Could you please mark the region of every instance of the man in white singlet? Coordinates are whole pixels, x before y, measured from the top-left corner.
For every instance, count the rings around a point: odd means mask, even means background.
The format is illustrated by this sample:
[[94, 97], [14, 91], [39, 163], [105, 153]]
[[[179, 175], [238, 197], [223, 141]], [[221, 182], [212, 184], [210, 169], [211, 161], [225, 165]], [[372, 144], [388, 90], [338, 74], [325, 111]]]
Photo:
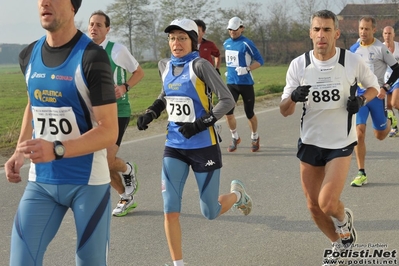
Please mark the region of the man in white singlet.
[[[399, 109], [399, 90], [395, 90], [399, 87], [398, 79], [392, 86], [387, 93], [387, 105], [388, 115], [391, 119], [391, 130], [388, 136], [393, 137], [399, 136], [399, 131], [397, 127], [397, 119], [392, 109]], [[384, 43], [395, 58], [399, 63], [399, 42], [394, 41], [395, 37], [395, 32], [394, 28], [390, 26], [386, 26], [383, 30], [383, 34]], [[388, 67], [385, 76], [385, 81], [386, 83], [392, 73], [391, 67]]]
[[[377, 79], [359, 56], [342, 49], [336, 47], [336, 41], [340, 35], [337, 16], [333, 12], [326, 10], [322, 10], [313, 14], [311, 18], [310, 38], [312, 39], [314, 49], [301, 55], [292, 61], [287, 72], [286, 81], [280, 105], [280, 112], [284, 117], [294, 114], [297, 102], [302, 102], [302, 112], [297, 156], [300, 160], [300, 175], [303, 190], [307, 200], [307, 206], [315, 223], [331, 242], [332, 246], [324, 251], [323, 265], [330, 265], [330, 259], [345, 249], [350, 249], [356, 241], [356, 231], [353, 224], [353, 214], [351, 210], [345, 207], [340, 198], [350, 167], [352, 153], [357, 140], [354, 114], [369, 100], [373, 99], [377, 95], [379, 86]], [[363, 95], [355, 96], [357, 82], [361, 82], [366, 89]]]
[[[392, 54], [388, 49], [381, 41], [374, 37], [377, 27], [376, 19], [371, 16], [364, 16], [359, 19], [359, 38], [357, 42], [350, 47], [350, 51], [359, 55], [364, 60], [366, 64], [376, 76], [378, 80], [380, 88], [377, 97], [368, 102], [360, 109], [356, 116], [356, 124], [358, 144], [355, 148], [356, 160], [357, 160], [358, 172], [350, 185], [354, 187], [360, 187], [368, 183], [368, 177], [365, 170], [366, 154], [366, 129], [368, 117], [371, 117], [374, 136], [379, 140], [384, 140], [388, 135], [391, 129], [391, 119], [388, 117], [385, 106], [385, 99], [386, 95], [394, 83], [399, 77], [399, 65]], [[386, 82], [384, 79], [387, 68], [392, 69], [392, 73]], [[360, 95], [364, 92], [359, 82], [359, 88], [356, 95]]]

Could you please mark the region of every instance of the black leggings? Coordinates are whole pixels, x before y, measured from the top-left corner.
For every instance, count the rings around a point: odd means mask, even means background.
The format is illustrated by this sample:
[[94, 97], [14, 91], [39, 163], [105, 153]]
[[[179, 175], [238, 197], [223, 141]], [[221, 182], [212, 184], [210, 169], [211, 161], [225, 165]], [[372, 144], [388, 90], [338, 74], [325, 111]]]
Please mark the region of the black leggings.
[[[255, 99], [254, 86], [252, 85], [239, 85], [227, 84], [227, 85], [229, 89], [232, 94], [235, 101], [236, 102], [238, 101], [239, 95], [241, 95], [243, 100], [244, 106], [244, 110], [247, 118], [250, 119], [255, 115], [254, 111]], [[235, 107], [234, 107], [226, 114], [231, 116], [234, 112]]]

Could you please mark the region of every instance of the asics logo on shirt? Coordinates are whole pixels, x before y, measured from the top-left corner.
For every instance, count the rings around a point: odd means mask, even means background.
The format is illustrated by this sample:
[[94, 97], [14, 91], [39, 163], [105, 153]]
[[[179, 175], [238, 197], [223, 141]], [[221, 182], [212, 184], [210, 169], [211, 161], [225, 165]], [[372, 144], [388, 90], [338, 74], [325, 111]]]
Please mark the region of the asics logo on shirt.
[[46, 76], [46, 74], [44, 73], [39, 73], [35, 72], [31, 75], [31, 79], [38, 78], [45, 78]]
[[211, 166], [215, 164], [216, 163], [212, 160], [207, 160], [209, 161], [205, 164], [205, 168], [207, 166]]

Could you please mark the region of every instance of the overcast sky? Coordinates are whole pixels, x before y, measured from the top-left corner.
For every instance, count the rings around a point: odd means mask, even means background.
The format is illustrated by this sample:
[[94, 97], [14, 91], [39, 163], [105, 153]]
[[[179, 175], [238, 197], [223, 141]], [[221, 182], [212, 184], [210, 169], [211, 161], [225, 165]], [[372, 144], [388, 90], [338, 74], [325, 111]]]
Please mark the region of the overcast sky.
[[[11, 43], [28, 44], [44, 35], [45, 33], [40, 24], [37, 5], [37, 1], [33, 0], [0, 0], [0, 43]], [[101, 10], [105, 11], [107, 6], [114, 2], [112, 0], [83, 0], [82, 5], [76, 16], [76, 21], [80, 21], [87, 22], [91, 13], [96, 10], [102, 9]], [[238, 0], [220, 0], [220, 6], [227, 7], [233, 7], [237, 6]], [[258, 0], [261, 4], [264, 0]]]

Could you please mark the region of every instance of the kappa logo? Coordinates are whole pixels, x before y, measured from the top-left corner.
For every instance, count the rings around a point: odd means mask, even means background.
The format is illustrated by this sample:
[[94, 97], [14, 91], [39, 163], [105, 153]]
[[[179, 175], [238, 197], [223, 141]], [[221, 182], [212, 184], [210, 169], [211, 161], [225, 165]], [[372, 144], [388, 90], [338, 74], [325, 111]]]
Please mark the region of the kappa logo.
[[205, 165], [205, 167], [215, 165], [215, 162], [212, 160], [208, 160], [208, 161]]

